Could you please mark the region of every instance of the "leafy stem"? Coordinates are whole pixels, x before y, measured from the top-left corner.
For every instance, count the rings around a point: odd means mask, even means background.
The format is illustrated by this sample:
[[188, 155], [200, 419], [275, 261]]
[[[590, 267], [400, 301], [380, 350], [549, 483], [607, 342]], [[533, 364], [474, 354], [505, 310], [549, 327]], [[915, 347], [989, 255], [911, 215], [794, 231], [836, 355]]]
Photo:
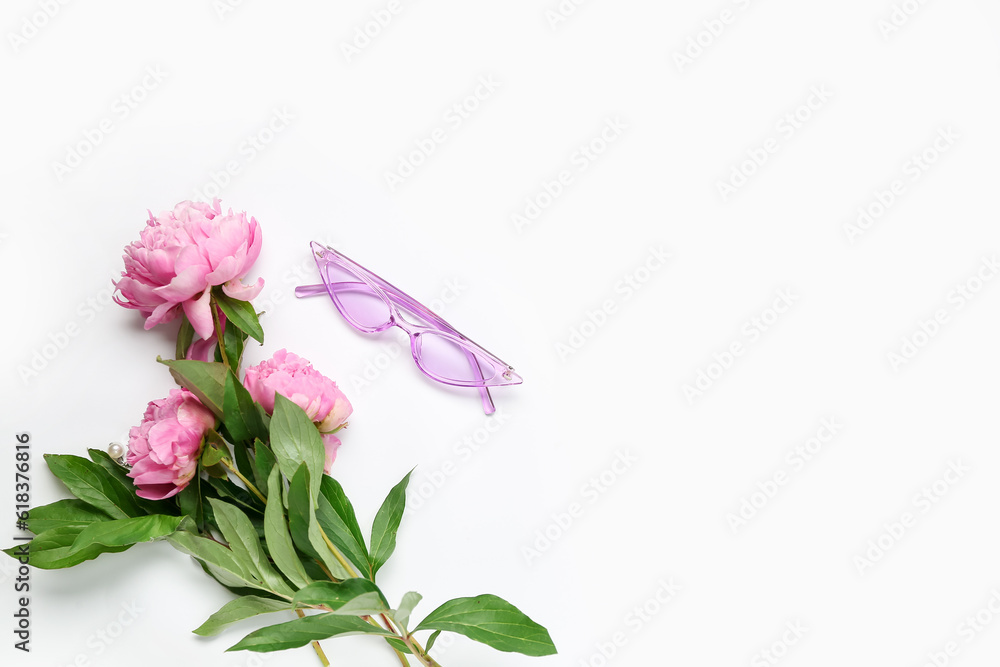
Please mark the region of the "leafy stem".
[[441, 667], [410, 633], [402, 633], [401, 638], [410, 650], [417, 658], [421, 663], [427, 667]]
[[[324, 667], [329, 667], [330, 663], [321, 646], [318, 641], [312, 641], [311, 644]], [[305, 613], [300, 609], [296, 609], [295, 612], [299, 618], [305, 618]]]
[[235, 373], [239, 370], [232, 367], [228, 359], [224, 344], [224, 334], [219, 315], [219, 307], [214, 294], [210, 296], [210, 309], [212, 313], [213, 321], [216, 334], [218, 348], [223, 364]]
[[399, 660], [403, 667], [410, 667], [409, 663], [407, 659], [404, 654], [395, 647], [392, 647], [394, 652]]
[[319, 527], [319, 531], [322, 538], [329, 550], [347, 572], [353, 577], [357, 577], [360, 575], [357, 572], [336, 546], [331, 542], [322, 527]]
[[396, 634], [401, 641], [403, 641], [413, 654], [421, 663], [427, 667], [441, 667], [429, 654], [414, 637], [399, 624], [389, 617], [385, 612], [380, 615], [387, 629]]
[[223, 458], [220, 462], [224, 466], [241, 480], [245, 484], [246, 488], [256, 495], [260, 500], [266, 504], [266, 497], [243, 475], [242, 475], [229, 459]]

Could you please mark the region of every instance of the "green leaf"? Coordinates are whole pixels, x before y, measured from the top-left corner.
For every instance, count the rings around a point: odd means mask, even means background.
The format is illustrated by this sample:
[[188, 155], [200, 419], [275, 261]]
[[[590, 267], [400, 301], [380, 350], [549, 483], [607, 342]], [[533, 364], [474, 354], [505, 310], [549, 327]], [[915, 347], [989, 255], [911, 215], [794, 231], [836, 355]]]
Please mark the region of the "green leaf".
[[209, 503], [212, 507], [217, 524], [235, 557], [243, 566], [247, 572], [266, 585], [267, 589], [285, 595], [290, 595], [294, 593], [281, 576], [271, 565], [261, 546], [256, 530], [247, 515], [229, 503], [210, 498]]
[[157, 357], [157, 361], [167, 366], [178, 385], [189, 390], [196, 395], [199, 400], [219, 418], [223, 418], [224, 383], [227, 370], [223, 364], [215, 362], [205, 362], [194, 360], [167, 360]]
[[275, 458], [270, 448], [259, 439], [254, 442], [256, 480], [258, 488], [266, 487], [272, 471], [276, 464]]
[[189, 516], [194, 520], [199, 531], [204, 530], [205, 520], [205, 515], [201, 490], [201, 478], [200, 474], [195, 474], [188, 486], [183, 489], [176, 497], [178, 501], [178, 505], [182, 514]]
[[305, 646], [311, 642], [338, 636], [369, 634], [387, 637], [393, 636], [384, 629], [372, 625], [355, 616], [346, 616], [327, 613], [323, 614], [308, 616], [285, 623], [266, 627], [251, 633], [227, 651], [246, 650], [261, 652], [269, 652]]
[[282, 478], [278, 470], [273, 468], [267, 486], [267, 502], [264, 521], [265, 537], [268, 549], [275, 564], [282, 573], [298, 588], [306, 587], [313, 581], [306, 573], [296, 552], [286, 523], [281, 494]]
[[[139, 517], [115, 520], [103, 519], [80, 525], [63, 524], [42, 532], [28, 544], [29, 561], [31, 565], [45, 569], [68, 567], [93, 559], [104, 553], [123, 551], [137, 543], [159, 539], [171, 534], [185, 521], [187, 517], [160, 515], [149, 515]], [[23, 554], [17, 547], [6, 552]], [[75, 508], [69, 512], [78, 513]]]
[[213, 466], [229, 456], [228, 448], [225, 443], [211, 442], [206, 441], [206, 444], [203, 450], [201, 458], [201, 465], [206, 468]]
[[362, 572], [368, 571], [368, 551], [352, 505], [338, 482], [327, 475], [323, 475], [317, 509], [317, 520], [330, 541]]
[[223, 500], [230, 501], [240, 506], [246, 510], [262, 515], [264, 506], [258, 507], [259, 499], [250, 492], [228, 479], [228, 472], [226, 478], [209, 477], [208, 484], [214, 492], [208, 495], [216, 495]]
[[163, 514], [168, 509], [163, 502], [153, 501], [139, 497], [133, 479], [127, 476], [128, 470], [113, 460], [105, 450], [91, 448], [86, 451], [91, 460], [96, 463], [109, 473], [109, 478], [117, 481], [119, 486], [129, 495], [133, 498], [137, 505], [147, 514]]
[[316, 519], [314, 500], [309, 494], [309, 472], [304, 462], [292, 478], [288, 492], [288, 507], [290, 532], [295, 545], [306, 554], [321, 561], [336, 579], [347, 579], [352, 576], [335, 557], [322, 538], [321, 529]]
[[388, 644], [393, 648], [398, 651], [405, 654], [412, 654], [412, 651], [407, 647], [405, 643], [397, 638], [393, 637], [386, 637], [385, 639]]
[[374, 579], [376, 573], [388, 560], [395, 548], [397, 533], [405, 507], [405, 493], [412, 469], [389, 493], [375, 517], [372, 528], [370, 564], [370, 577]]
[[230, 323], [260, 343], [263, 343], [264, 333], [255, 310], [250, 302], [231, 298], [223, 292], [219, 287], [212, 289], [212, 296]]
[[87, 526], [80, 532], [70, 547], [73, 552], [82, 551], [95, 546], [106, 547], [124, 547], [165, 537], [175, 532], [184, 518], [180, 516], [154, 515], [94, 523]]
[[251, 451], [249, 447], [245, 445], [236, 444], [233, 448], [234, 460], [238, 469], [243, 476], [257, 484], [259, 489], [265, 488], [266, 484], [260, 484], [257, 481], [258, 473], [255, 462], [251, 456]]
[[418, 593], [412, 591], [405, 593], [398, 608], [393, 615], [394, 620], [402, 626], [404, 630], [408, 627], [410, 615], [415, 607], [421, 600], [422, 596]]
[[442, 632], [439, 630], [433, 632], [429, 637], [425, 647], [425, 651], [429, 653], [434, 644]]
[[333, 612], [344, 615], [363, 616], [368, 616], [380, 614], [390, 611], [387, 603], [381, 593], [370, 592], [362, 595], [349, 601]]
[[199, 560], [194, 560], [203, 571], [214, 579], [235, 596], [240, 597], [251, 595], [265, 597], [272, 599], [276, 599], [275, 595], [258, 587], [250, 587], [240, 579], [231, 574], [209, 565]]
[[27, 553], [30, 565], [42, 569], [58, 569], [70, 567], [95, 558], [103, 553], [120, 552], [128, 549], [132, 545], [114, 546], [93, 545], [82, 549], [73, 550], [73, 544], [86, 527], [80, 526], [61, 526], [44, 531], [29, 542], [3, 551], [16, 559]]
[[240, 561], [236, 558], [231, 550], [213, 540], [195, 535], [189, 532], [179, 531], [167, 537], [167, 541], [178, 550], [194, 557], [207, 566], [211, 574], [224, 585], [228, 587], [247, 587], [268, 590], [262, 583], [249, 573]]
[[258, 615], [280, 611], [287, 611], [295, 609], [291, 603], [255, 596], [244, 596], [231, 601], [209, 617], [206, 621], [192, 632], [201, 636], [211, 636], [217, 634], [227, 627], [232, 624]]
[[181, 317], [181, 323], [176, 344], [175, 359], [180, 360], [186, 359], [186, 355], [194, 339], [194, 328], [186, 316], [182, 312]]
[[132, 494], [126, 491], [110, 473], [98, 464], [78, 456], [66, 455], [44, 454], [45, 460], [53, 474], [60, 479], [77, 498], [117, 519], [139, 516], [144, 514]]
[[325, 462], [325, 448], [317, 428], [302, 409], [293, 402], [280, 394], [276, 394], [274, 411], [270, 423], [271, 447], [280, 470], [287, 479], [291, 480], [302, 463], [306, 464], [309, 474], [309, 498], [316, 499], [319, 493]]
[[92, 523], [102, 521], [109, 521], [110, 517], [102, 511], [98, 510], [78, 499], [63, 499], [47, 505], [31, 509], [27, 520], [28, 528], [31, 532], [37, 535], [54, 528], [66, 526], [75, 526], [84, 527]]
[[340, 582], [318, 581], [313, 583], [297, 592], [292, 600], [297, 604], [310, 606], [325, 605], [335, 612], [351, 615], [370, 615], [389, 611], [388, 603], [380, 590], [372, 581], [362, 578], [350, 578]]
[[225, 377], [224, 400], [224, 423], [230, 435], [237, 443], [254, 441], [256, 439], [268, 437], [256, 405], [249, 392], [238, 380], [233, 372], [229, 371]]
[[235, 326], [223, 326], [223, 346], [225, 350], [227, 358], [232, 368], [238, 369], [241, 364], [247, 338], [246, 334]]
[[531, 656], [551, 655], [557, 652], [546, 629], [532, 620], [511, 604], [494, 595], [482, 595], [472, 598], [459, 598], [444, 603], [425, 618], [414, 631], [427, 630], [453, 631], [504, 652], [516, 652]]

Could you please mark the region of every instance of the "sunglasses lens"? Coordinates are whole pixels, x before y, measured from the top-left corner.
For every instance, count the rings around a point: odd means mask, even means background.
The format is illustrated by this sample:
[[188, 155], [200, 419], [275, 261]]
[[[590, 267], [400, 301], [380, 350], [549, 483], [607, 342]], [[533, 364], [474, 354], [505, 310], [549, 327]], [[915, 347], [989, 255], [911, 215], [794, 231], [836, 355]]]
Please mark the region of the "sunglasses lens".
[[357, 327], [364, 329], [378, 329], [390, 321], [391, 316], [388, 305], [358, 276], [337, 264], [330, 262], [325, 265], [321, 272], [334, 300], [348, 320]]
[[418, 362], [424, 370], [445, 380], [475, 383], [492, 379], [496, 373], [493, 364], [463, 347], [449, 337], [425, 331], [418, 336]]

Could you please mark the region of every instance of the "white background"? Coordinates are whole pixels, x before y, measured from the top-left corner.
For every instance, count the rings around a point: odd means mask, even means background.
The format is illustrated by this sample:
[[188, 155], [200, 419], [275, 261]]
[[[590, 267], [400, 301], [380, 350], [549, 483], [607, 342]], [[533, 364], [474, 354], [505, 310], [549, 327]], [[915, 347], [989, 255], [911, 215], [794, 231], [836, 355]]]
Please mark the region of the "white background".
[[[389, 487], [417, 464], [395, 558], [385, 569], [383, 586], [393, 603], [408, 589], [425, 594], [415, 618], [450, 598], [493, 591], [548, 627], [561, 654], [541, 660], [499, 653], [468, 641], [438, 644], [442, 665], [923, 665], [935, 654], [939, 664], [988, 665], [1000, 654], [1000, 624], [987, 604], [999, 590], [997, 384], [1000, 289], [987, 262], [1000, 252], [996, 215], [999, 9], [988, 0], [892, 1], [584, 2], [567, 17], [547, 15], [559, 2], [406, 1], [356, 54], [344, 50], [388, 2], [342, 3], [184, 0], [158, 4], [117, 1], [58, 4], [8, 0], [0, 13], [2, 114], [0, 275], [6, 296], [0, 502], [13, 506], [13, 435], [32, 433], [33, 504], [49, 503], [66, 493], [43, 466], [42, 453], [77, 453], [118, 440], [173, 383], [155, 355], [172, 356], [175, 325], [144, 332], [139, 314], [107, 304], [123, 246], [136, 238], [148, 215], [218, 188], [225, 206], [247, 211], [261, 222], [265, 246], [251, 277], [264, 276], [265, 345], [247, 352], [252, 364], [284, 346], [308, 358], [347, 392], [356, 408], [335, 468], [366, 527]], [[258, 659], [223, 651], [256, 625], [251, 621], [207, 641], [189, 633], [229, 598], [186, 557], [160, 543], [102, 557], [71, 570], [31, 573], [32, 654], [13, 651], [14, 570], [5, 562], [0, 607], [3, 664], [46, 665], [211, 664], [223, 667], [319, 664], [308, 648]], [[325, 299], [294, 300], [293, 287], [317, 278], [307, 248], [312, 239], [327, 241], [428, 304], [438, 301], [450, 322], [515, 366], [526, 382], [494, 393], [503, 423], [486, 421], [474, 392], [448, 390], [424, 379], [408, 358], [398, 329], [376, 338], [353, 333]], [[324, 641], [334, 664], [394, 665], [393, 654], [373, 639]], [[430, 138], [435, 150], [394, 189], [385, 178]], [[840, 425], [807, 462], [794, 452], [815, 436], [826, 418]], [[555, 199], [538, 196], [564, 170], [570, 183]], [[645, 269], [652, 247], [672, 256], [658, 271]], [[529, 199], [545, 209], [521, 225]], [[859, 206], [878, 215], [857, 227]], [[457, 123], [454, 104], [476, 107]], [[793, 306], [770, 310], [782, 292]]]

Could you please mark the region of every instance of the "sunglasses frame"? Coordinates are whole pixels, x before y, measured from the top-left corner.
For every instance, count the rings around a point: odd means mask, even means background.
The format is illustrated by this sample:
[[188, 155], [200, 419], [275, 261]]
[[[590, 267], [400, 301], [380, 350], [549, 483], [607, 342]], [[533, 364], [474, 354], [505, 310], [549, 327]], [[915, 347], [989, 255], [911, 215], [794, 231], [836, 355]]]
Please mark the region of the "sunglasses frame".
[[[440, 383], [454, 386], [478, 388], [485, 414], [492, 414], [496, 411], [488, 387], [520, 384], [522, 379], [511, 366], [458, 331], [441, 317], [409, 295], [333, 248], [314, 241], [310, 245], [323, 284], [299, 286], [295, 291], [297, 298], [327, 294], [343, 318], [353, 327], [363, 333], [377, 333], [395, 326], [407, 333], [410, 339], [411, 354], [417, 366], [426, 376]], [[424, 366], [421, 355], [421, 336], [429, 333], [444, 338], [461, 348], [478, 380], [457, 380], [441, 376]], [[336, 295], [339, 290], [370, 290], [384, 302], [388, 311], [388, 321], [374, 327], [363, 325], [350, 315]], [[326, 268], [328, 264], [336, 265], [361, 281], [331, 283]], [[480, 363], [487, 363], [493, 370], [492, 377], [486, 378]], [[403, 315], [407, 312], [428, 324], [421, 324], [410, 321]]]

